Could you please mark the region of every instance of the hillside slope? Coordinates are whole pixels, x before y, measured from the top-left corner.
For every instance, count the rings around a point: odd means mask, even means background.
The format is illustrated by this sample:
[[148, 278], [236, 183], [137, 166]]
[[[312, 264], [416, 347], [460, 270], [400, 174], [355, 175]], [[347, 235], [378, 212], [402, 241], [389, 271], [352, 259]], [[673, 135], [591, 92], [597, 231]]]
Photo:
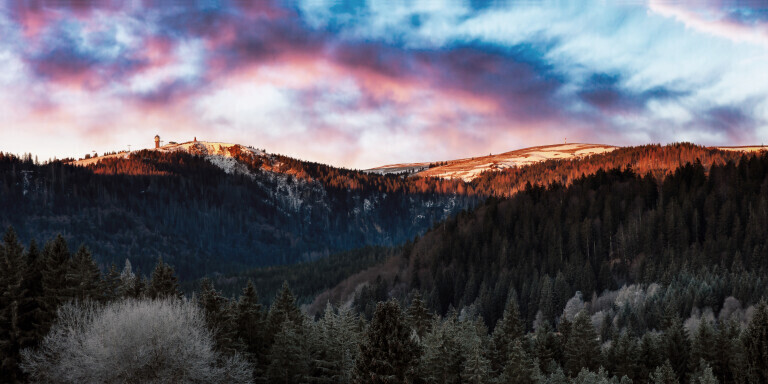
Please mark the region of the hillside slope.
[[145, 150], [103, 157], [75, 166], [59, 162], [37, 165], [30, 160], [0, 154], [0, 225], [15, 227], [23, 240], [46, 238], [62, 233], [70, 244], [90, 243], [96, 258], [104, 269], [111, 263], [122, 264], [126, 258], [147, 273], [159, 257], [175, 266], [183, 279], [262, 266], [292, 263], [320, 258], [335, 252], [371, 245], [397, 245], [426, 230], [434, 224], [474, 204], [476, 198], [441, 192], [444, 188], [409, 189], [397, 176], [374, 176], [265, 153], [237, 145], [223, 145], [199, 142], [182, 147]]
[[499, 154], [446, 161], [433, 164], [427, 163], [400, 164], [388, 165], [366, 170], [368, 172], [383, 174], [391, 173], [410, 172], [417, 176], [427, 177], [454, 178], [470, 181], [476, 178], [483, 172], [524, 166], [548, 160], [555, 160], [581, 158], [587, 156], [609, 152], [619, 148], [611, 145], [574, 143], [570, 144], [549, 145], [520, 149]]
[[[491, 326], [501, 315], [503, 299], [512, 287], [529, 306], [520, 308], [526, 323], [531, 325], [540, 310], [549, 322], [558, 315], [551, 308], [562, 308], [578, 290], [586, 298], [630, 284], [655, 282], [666, 284], [684, 273], [703, 273], [698, 278], [712, 285], [713, 297], [691, 298], [691, 305], [710, 306], [716, 313], [727, 295], [751, 292], [755, 290], [764, 291], [764, 287], [745, 285], [728, 279], [728, 271], [764, 271], [768, 266], [768, 240], [763, 234], [768, 222], [768, 154], [762, 153], [707, 167], [698, 162], [690, 163], [671, 172], [660, 180], [650, 175], [638, 175], [630, 169], [601, 170], [575, 180], [568, 188], [556, 183], [548, 188], [530, 187], [508, 199], [490, 199], [473, 211], [447, 220], [404, 248], [398, 255], [347, 278], [315, 299], [312, 310], [318, 310], [325, 302], [353, 302], [363, 307], [371, 300], [382, 300], [381, 292], [393, 297], [403, 297], [413, 289], [420, 290], [427, 303], [440, 313], [472, 306]], [[691, 306], [681, 310], [680, 316], [689, 316]]]

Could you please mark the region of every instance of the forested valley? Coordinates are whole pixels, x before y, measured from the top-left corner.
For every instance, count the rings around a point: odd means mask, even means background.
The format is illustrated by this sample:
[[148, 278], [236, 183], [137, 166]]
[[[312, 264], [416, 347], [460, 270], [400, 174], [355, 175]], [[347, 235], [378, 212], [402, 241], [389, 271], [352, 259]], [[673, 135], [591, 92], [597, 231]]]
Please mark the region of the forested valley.
[[293, 266], [273, 267], [200, 280], [183, 292], [173, 263], [157, 258], [151, 274], [136, 273], [130, 259], [105, 270], [94, 259], [86, 244], [73, 252], [64, 236], [39, 235], [25, 247], [11, 227], [5, 234], [0, 252], [2, 376], [9, 381], [60, 382], [241, 382], [302, 383], [768, 383], [768, 287], [766, 283], [768, 210], [768, 155], [753, 155], [725, 161], [693, 161], [662, 175], [642, 173], [631, 167], [601, 169], [566, 183], [532, 184], [510, 197], [491, 197], [477, 207], [434, 225], [426, 234], [395, 248], [368, 247]]

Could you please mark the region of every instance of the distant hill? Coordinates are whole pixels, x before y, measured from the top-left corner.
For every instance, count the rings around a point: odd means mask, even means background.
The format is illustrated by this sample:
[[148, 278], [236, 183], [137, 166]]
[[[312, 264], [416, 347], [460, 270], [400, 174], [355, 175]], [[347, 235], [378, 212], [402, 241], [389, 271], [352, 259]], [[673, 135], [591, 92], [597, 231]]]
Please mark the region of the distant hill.
[[521, 149], [494, 155], [476, 157], [432, 163], [394, 164], [366, 170], [368, 172], [383, 174], [405, 172], [403, 171], [413, 172], [413, 175], [425, 177], [456, 178], [466, 181], [470, 181], [478, 177], [483, 172], [524, 166], [548, 160], [554, 160], [571, 159], [609, 152], [614, 150], [618, 147], [599, 144], [585, 144], [575, 143], [568, 144], [541, 146]]

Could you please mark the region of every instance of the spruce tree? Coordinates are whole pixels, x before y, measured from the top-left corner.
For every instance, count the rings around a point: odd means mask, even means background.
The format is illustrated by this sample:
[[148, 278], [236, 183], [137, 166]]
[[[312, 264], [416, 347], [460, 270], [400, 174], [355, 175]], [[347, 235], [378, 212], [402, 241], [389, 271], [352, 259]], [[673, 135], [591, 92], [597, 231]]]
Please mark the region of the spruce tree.
[[664, 364], [658, 367], [650, 374], [649, 379], [651, 383], [656, 384], [679, 384], [680, 382], [678, 379], [677, 375], [669, 361], [667, 360]]
[[638, 359], [639, 371], [638, 377], [642, 380], [647, 379], [651, 373], [659, 366], [663, 364], [664, 358], [662, 357], [664, 349], [659, 344], [659, 337], [653, 333], [647, 332], [642, 337], [639, 348], [639, 355]]
[[562, 345], [548, 323], [544, 322], [536, 330], [534, 334], [534, 343], [533, 348], [534, 355], [539, 362], [541, 366], [546, 368], [548, 373], [554, 373], [548, 370], [551, 364], [562, 359]]
[[421, 377], [428, 383], [448, 383], [446, 384], [459, 383], [461, 380], [461, 372], [463, 365], [463, 359], [460, 342], [458, 339], [460, 332], [453, 316], [441, 321], [436, 319], [430, 332], [425, 335], [422, 345], [423, 349], [422, 360], [419, 367]]
[[268, 315], [268, 329], [271, 334], [276, 334], [282, 327], [283, 322], [289, 321], [300, 328], [304, 326], [304, 316], [301, 312], [296, 303], [296, 299], [291, 290], [287, 282], [284, 282], [280, 291], [275, 298], [270, 308]]
[[569, 384], [569, 380], [563, 371], [561, 367], [555, 364], [551, 364], [551, 366], [547, 369], [553, 372], [548, 376], [546, 380], [546, 384]]
[[265, 320], [265, 315], [263, 311], [255, 287], [250, 279], [240, 296], [236, 306], [235, 322], [236, 336], [243, 342], [245, 351], [248, 356], [251, 360], [262, 364], [257, 364], [257, 366], [263, 365], [266, 359]]
[[581, 311], [575, 318], [573, 323], [570, 328], [570, 332], [564, 350], [565, 369], [571, 375], [576, 375], [584, 368], [594, 371], [600, 364], [600, 356], [601, 352], [597, 334], [586, 311]]
[[520, 314], [517, 299], [517, 293], [512, 289], [509, 294], [502, 318], [498, 322], [493, 332], [492, 341], [491, 366], [494, 371], [500, 373], [504, 366], [508, 360], [511, 345], [524, 334], [524, 327], [520, 319]]
[[381, 384], [386, 383], [397, 384], [410, 382], [415, 375], [421, 351], [417, 343], [413, 340], [403, 312], [397, 302], [392, 300], [384, 303], [378, 303], [370, 324], [363, 336], [363, 340], [360, 346], [360, 354], [355, 365], [353, 381], [358, 384]]
[[71, 255], [66, 242], [62, 235], [58, 235], [55, 239], [46, 243], [43, 253], [44, 263], [44, 268], [42, 271], [42, 279], [45, 295], [46, 311], [50, 317], [51, 322], [55, 316], [58, 306], [73, 297], [69, 296], [73, 291], [69, 285], [67, 277], [71, 268]]
[[695, 369], [691, 383], [700, 384], [718, 384], [719, 382], [715, 376], [711, 367], [704, 359], [700, 359], [699, 362], [698, 367]]
[[102, 298], [103, 294], [103, 288], [101, 282], [101, 274], [98, 267], [93, 259], [90, 251], [83, 245], [81, 245], [72, 260], [70, 268], [66, 276], [68, 282], [68, 286], [71, 291], [69, 296], [79, 301], [92, 300], [98, 300]]
[[484, 356], [483, 351], [479, 343], [474, 345], [465, 362], [463, 371], [461, 375], [463, 382], [469, 384], [492, 384], [492, 375], [489, 360]]
[[208, 327], [213, 333], [216, 344], [216, 348], [220, 351], [230, 354], [234, 353], [239, 345], [235, 330], [234, 315], [230, 309], [230, 302], [217, 291], [209, 279], [203, 278], [201, 285], [198, 300], [200, 306], [203, 310]]
[[718, 349], [717, 338], [716, 332], [709, 321], [702, 319], [697, 330], [692, 342], [689, 363], [689, 371], [693, 372], [700, 368], [701, 360], [702, 360], [709, 366], [716, 363], [718, 359], [717, 353]]
[[104, 277], [102, 283], [103, 288], [104, 286], [103, 298], [108, 301], [113, 301], [120, 298], [119, 290], [121, 281], [120, 278], [120, 273], [117, 268], [115, 264], [111, 264], [110, 268], [108, 272]]
[[341, 383], [345, 384], [351, 382], [355, 359], [357, 354], [359, 337], [356, 319], [347, 306], [339, 308], [337, 312], [329, 302], [323, 316], [315, 324], [314, 331], [311, 336], [315, 344], [311, 349], [313, 353], [313, 365], [312, 382], [321, 383]]
[[612, 358], [612, 373], [618, 377], [626, 376], [631, 379], [636, 379], [638, 371], [639, 350], [635, 338], [631, 336], [630, 331], [624, 331], [612, 344], [610, 350], [610, 354]]
[[684, 381], [688, 367], [690, 348], [691, 345], [688, 333], [679, 318], [674, 318], [669, 326], [664, 332], [664, 340], [665, 356], [675, 372], [679, 381]]
[[154, 270], [153, 271], [147, 289], [147, 296], [152, 299], [165, 298], [180, 298], [183, 296], [179, 288], [178, 279], [175, 275], [173, 268], [169, 265], [163, 262], [162, 258], [159, 258]]
[[44, 261], [35, 241], [31, 242], [25, 257], [26, 268], [22, 279], [23, 291], [26, 297], [20, 302], [19, 309], [19, 326], [21, 331], [20, 344], [22, 348], [30, 347], [36, 345], [45, 335], [48, 331], [48, 327], [45, 304], [45, 293], [43, 288], [42, 275], [42, 271], [44, 267]]
[[303, 330], [299, 330], [293, 322], [286, 318], [281, 323], [281, 329], [275, 334], [274, 339], [269, 355], [269, 364], [266, 370], [266, 376], [267, 382], [272, 383], [292, 384], [305, 382], [309, 373], [309, 366], [310, 356], [307, 349], [306, 340]]

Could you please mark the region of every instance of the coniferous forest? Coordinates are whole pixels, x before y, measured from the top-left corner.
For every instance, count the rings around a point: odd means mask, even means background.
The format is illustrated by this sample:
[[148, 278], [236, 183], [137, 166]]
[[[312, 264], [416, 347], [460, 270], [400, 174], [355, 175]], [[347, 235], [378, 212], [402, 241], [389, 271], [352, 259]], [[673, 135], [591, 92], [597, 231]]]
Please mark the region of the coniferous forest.
[[133, 267], [130, 256], [106, 268], [87, 244], [75, 246], [63, 236], [34, 235], [23, 243], [12, 226], [5, 232], [0, 249], [0, 355], [0, 377], [7, 382], [72, 382], [448, 383], [768, 383], [768, 261], [768, 155], [694, 159], [666, 172], [655, 172], [628, 164], [599, 168], [572, 179], [528, 184], [515, 194], [498, 194], [435, 225], [401, 246], [360, 248], [307, 262], [179, 280], [176, 263], [157, 257], [144, 274]]

